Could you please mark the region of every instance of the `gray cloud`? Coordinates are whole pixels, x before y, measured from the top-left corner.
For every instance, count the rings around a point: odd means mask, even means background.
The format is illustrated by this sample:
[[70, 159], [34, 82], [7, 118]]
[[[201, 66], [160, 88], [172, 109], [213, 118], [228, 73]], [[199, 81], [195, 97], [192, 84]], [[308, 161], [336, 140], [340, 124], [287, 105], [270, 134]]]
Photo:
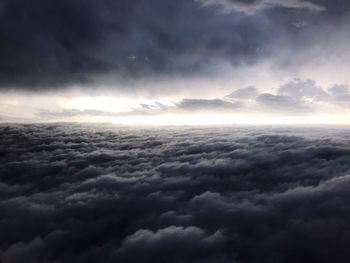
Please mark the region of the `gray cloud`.
[[[161, 262], [162, 260], [170, 262], [182, 261], [186, 261], [191, 258], [202, 258], [202, 250], [206, 251], [207, 258], [201, 260], [201, 262], [213, 262], [219, 259], [221, 261], [226, 258], [217, 254], [221, 251], [221, 246], [224, 242], [225, 239], [222, 233], [218, 231], [210, 235], [198, 227], [179, 227], [171, 226], [164, 229], [161, 229], [154, 233], [154, 232], [147, 230], [139, 230], [133, 234], [125, 238], [121, 247], [114, 256], [116, 260], [138, 262], [152, 262], [156, 261]], [[174, 259], [169, 257], [169, 255], [179, 255]], [[227, 262], [230, 262], [227, 257]], [[138, 251], [138, 253], [133, 252]]]
[[334, 100], [340, 102], [350, 102], [350, 88], [346, 85], [334, 85], [328, 89], [328, 91]]
[[240, 0], [197, 0], [202, 2], [205, 6], [212, 5], [218, 6], [222, 6], [225, 12], [230, 12], [235, 11], [242, 12], [248, 15], [252, 15], [262, 10], [277, 7], [297, 9], [305, 9], [310, 11], [317, 12], [327, 10], [324, 6], [313, 3], [313, 2], [301, 0], [252, 0], [248, 1]]
[[319, 99], [321, 100], [328, 95], [327, 94], [320, 86], [317, 86], [315, 81], [310, 79], [306, 80], [301, 80], [297, 79], [293, 81], [292, 81], [281, 86], [278, 90], [278, 94], [284, 96], [290, 96], [298, 100], [303, 98], [304, 97], [315, 99]]
[[83, 126], [74, 124], [32, 125], [1, 125], [0, 164], [1, 180], [0, 207], [1, 211], [0, 230], [0, 258], [3, 263], [32, 262], [113, 262], [117, 261], [148, 262], [272, 262], [277, 259], [281, 262], [343, 262], [349, 259], [347, 244], [350, 237], [350, 227], [347, 220], [350, 212], [349, 201], [350, 144], [347, 130], [329, 128], [269, 129], [265, 128], [177, 129], [131, 129], [97, 125]]
[[234, 102], [220, 99], [184, 99], [172, 105], [165, 105], [156, 101], [154, 105], [140, 104], [138, 108], [129, 111], [121, 112], [113, 112], [90, 109], [84, 110], [69, 109], [65, 109], [57, 111], [51, 111], [42, 109], [38, 114], [39, 117], [46, 118], [66, 118], [86, 116], [95, 117], [124, 117], [138, 115], [156, 115], [160, 114], [185, 112], [202, 111], [209, 111], [214, 112], [219, 111], [232, 111], [241, 108], [242, 104], [238, 101]]
[[226, 101], [219, 99], [185, 99], [176, 105], [179, 109], [190, 110], [220, 110], [230, 110], [240, 108], [241, 104], [238, 102], [232, 102]]
[[[211, 11], [202, 9], [197, 2], [185, 0], [175, 1], [112, 1], [108, 0], [96, 1], [54, 1], [35, 0], [31, 5], [19, 0], [11, 1], [7, 0], [2, 2], [0, 36], [3, 40], [0, 47], [0, 88], [5, 89], [16, 88], [20, 89], [39, 90], [61, 89], [67, 86], [77, 85], [86, 87], [112, 84], [118, 81], [133, 80], [150, 76], [159, 76], [180, 75], [184, 77], [199, 74], [209, 69], [215, 62], [225, 57], [233, 64], [249, 63], [257, 57], [256, 48], [260, 43], [259, 35], [264, 36], [254, 21], [235, 21], [227, 18], [219, 20]], [[245, 38], [249, 38], [251, 45], [245, 46]], [[226, 34], [234, 29], [235, 34]]]
[[116, 113], [105, 111], [90, 109], [86, 110], [66, 109], [65, 109], [61, 111], [55, 111], [41, 110], [39, 114], [39, 116], [46, 117], [66, 117], [85, 116], [103, 116], [110, 117], [117, 116], [121, 116], [121, 114], [120, 113]]
[[[19, 0], [6, 0], [2, 2], [0, 36], [2, 40], [0, 48], [0, 89], [5, 90], [14, 89], [36, 91], [59, 89], [75, 86], [99, 90], [103, 87], [115, 87], [115, 83], [130, 83], [122, 86], [133, 87], [134, 81], [151, 80], [155, 77], [166, 78], [175, 76], [184, 79], [195, 77], [208, 77], [222, 73], [220, 65], [231, 65], [236, 68], [254, 65], [262, 61], [270, 61], [281, 68], [299, 66], [300, 62], [295, 54], [300, 54], [304, 58], [304, 53], [319, 43], [325, 44], [326, 40], [319, 37], [330, 28], [339, 28], [339, 23], [346, 24], [346, 17], [347, 3], [337, 4], [327, 2], [260, 0], [262, 1], [211, 1], [216, 4], [240, 7], [244, 12], [252, 12], [269, 7], [288, 7], [268, 10], [268, 15], [250, 16], [231, 14], [217, 15], [213, 7], [203, 8], [203, 2], [183, 0], [175, 1], [168, 0], [116, 1], [105, 0], [99, 1], [53, 1], [35, 0], [32, 5]], [[307, 27], [290, 26], [299, 21], [306, 23]], [[309, 10], [321, 10], [324, 5], [328, 12], [309, 12]], [[341, 10], [338, 6], [346, 6]], [[288, 58], [286, 63], [284, 55]]]
[[226, 96], [225, 97], [225, 98], [232, 99], [253, 99], [259, 95], [258, 89], [254, 86], [250, 86], [248, 87], [239, 89]]
[[309, 79], [305, 80], [295, 79], [280, 86], [275, 93], [262, 93], [254, 86], [238, 89], [228, 95], [221, 98], [205, 99], [186, 98], [168, 105], [156, 101], [151, 104], [141, 104], [130, 111], [120, 112], [113, 112], [90, 109], [83, 110], [67, 109], [56, 111], [42, 109], [37, 115], [42, 118], [67, 118], [87, 116], [94, 117], [123, 117], [139, 115], [148, 116], [173, 113], [191, 113], [195, 111], [201, 111], [217, 113], [251, 112], [257, 110], [261, 113], [271, 113], [297, 115], [314, 112], [322, 112], [322, 108], [318, 103], [332, 107], [341, 107], [345, 109], [350, 108], [350, 88], [346, 85], [334, 85], [327, 89], [321, 87], [313, 80]]
[[294, 97], [279, 95], [275, 95], [267, 93], [263, 93], [257, 97], [256, 101], [264, 108], [279, 112], [287, 111], [291, 113], [309, 112], [313, 110], [305, 104], [293, 98]]

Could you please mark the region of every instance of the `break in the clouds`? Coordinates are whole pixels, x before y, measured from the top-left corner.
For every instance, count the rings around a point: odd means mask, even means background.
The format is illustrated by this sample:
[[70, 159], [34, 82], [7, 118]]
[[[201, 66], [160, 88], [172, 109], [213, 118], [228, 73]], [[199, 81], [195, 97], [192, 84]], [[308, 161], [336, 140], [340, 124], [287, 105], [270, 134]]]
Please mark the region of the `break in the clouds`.
[[[242, 88], [223, 96], [215, 98], [198, 98], [192, 97], [164, 102], [155, 100], [141, 101], [131, 106], [127, 109], [117, 107], [113, 109], [114, 104], [121, 104], [116, 100], [103, 98], [99, 103], [93, 103], [100, 98], [91, 98], [77, 102], [69, 107], [52, 109], [48, 106], [40, 106], [33, 112], [32, 117], [42, 121], [47, 120], [55, 121], [85, 119], [111, 121], [123, 123], [126, 119], [139, 118], [129, 124], [152, 124], [151, 118], [155, 123], [162, 115], [166, 120], [157, 124], [184, 124], [182, 116], [188, 116], [193, 119], [189, 124], [230, 124], [234, 123], [249, 124], [260, 123], [259, 119], [268, 116], [275, 118], [281, 116], [285, 117], [285, 123], [289, 122], [287, 118], [296, 117], [292, 122], [306, 123], [310, 122], [315, 123], [330, 123], [345, 124], [349, 122], [346, 118], [350, 109], [350, 88], [346, 85], [333, 85], [327, 88], [319, 85], [313, 80], [305, 80], [295, 79], [282, 85], [271, 92], [267, 92], [254, 86]], [[177, 115], [178, 121], [167, 121], [169, 115]], [[214, 120], [219, 119], [212, 123], [205, 119], [208, 114], [212, 115]], [[196, 114], [205, 118], [198, 122]], [[343, 112], [340, 116], [335, 117], [336, 112]], [[237, 122], [237, 116], [245, 117]], [[312, 122], [315, 116], [322, 118]], [[215, 114], [223, 118], [215, 118]], [[262, 121], [268, 123], [272, 119]]]
[[262, 128], [164, 129], [121, 129], [114, 126], [84, 126], [66, 125], [1, 125], [0, 130], [0, 210], [0, 259], [2, 263], [37, 262], [233, 262], [241, 263], [268, 262], [347, 262], [350, 258], [348, 247], [350, 236], [349, 214], [350, 158], [349, 131], [335, 128]]

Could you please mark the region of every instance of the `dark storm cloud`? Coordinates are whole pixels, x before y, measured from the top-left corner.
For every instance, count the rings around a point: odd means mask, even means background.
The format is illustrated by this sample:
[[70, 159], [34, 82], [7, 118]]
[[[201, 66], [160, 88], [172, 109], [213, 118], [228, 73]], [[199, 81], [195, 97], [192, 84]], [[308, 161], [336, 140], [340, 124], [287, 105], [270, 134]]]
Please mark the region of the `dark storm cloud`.
[[[98, 1], [38, 0], [29, 1], [17, 0], [3, 0], [0, 9], [0, 88], [5, 89], [14, 88], [36, 90], [43, 90], [75, 85], [84, 86], [112, 85], [124, 80], [147, 77], [177, 75], [184, 77], [196, 75], [203, 76], [215, 72], [215, 65], [220, 62], [228, 62], [236, 66], [254, 63], [263, 58], [267, 58], [280, 49], [274, 42], [284, 38], [297, 49], [307, 46], [307, 35], [293, 29], [290, 25], [303, 19], [319, 28], [321, 21], [332, 23], [334, 19], [334, 6], [330, 4], [296, 0], [280, 1], [250, 1], [246, 3], [239, 1], [215, 1], [215, 3], [233, 6], [241, 5], [258, 11], [267, 7], [281, 7], [269, 11], [268, 15], [247, 16], [243, 14], [217, 14], [216, 8], [207, 5], [203, 7], [203, 1], [187, 0], [172, 1], [168, 0], [117, 1], [105, 0]], [[312, 10], [322, 10], [324, 5], [330, 15], [324, 16]], [[301, 12], [293, 13], [289, 8], [296, 8]]]
[[[201, 259], [200, 262], [214, 262], [218, 260], [224, 260], [226, 256], [220, 256], [219, 252], [223, 252], [222, 247], [224, 243], [224, 237], [222, 233], [218, 231], [210, 235], [198, 227], [187, 227], [187, 228], [171, 226], [154, 232], [147, 230], [140, 230], [125, 239], [121, 247], [114, 256], [116, 260], [135, 262], [160, 262], [165, 261], [170, 262], [187, 261], [191, 259]], [[177, 254], [176, 259], [169, 258], [169, 255], [174, 255]], [[203, 258], [203, 251], [206, 250], [206, 258]], [[221, 262], [229, 262], [227, 259]], [[138, 253], [133, 253], [138, 250]]]
[[306, 128], [293, 130], [260, 128], [252, 129], [243, 128], [143, 130], [118, 129], [111, 127], [67, 125], [16, 125], [0, 127], [0, 210], [0, 258], [3, 263], [33, 262], [258, 262], [348, 262], [350, 257], [347, 245], [350, 240], [350, 226], [348, 220], [350, 213], [349, 177], [350, 167], [350, 142], [347, 130]]
[[[6, 0], [1, 3], [0, 17], [1, 21], [0, 32], [0, 75], [2, 88], [28, 86], [37, 89], [47, 89], [76, 84], [89, 85], [95, 80], [95, 84], [102, 84], [95, 79], [108, 76], [131, 77], [164, 74], [193, 74], [201, 71], [213, 61], [226, 56], [233, 63], [247, 62], [257, 55], [256, 48], [264, 35], [257, 21], [216, 16], [211, 10], [200, 7], [199, 3], [187, 0], [173, 1], [144, 0], [140, 1], [116, 1], [104, 0], [100, 1], [36, 0], [30, 2], [19, 0]], [[246, 46], [247, 38], [251, 44]], [[103, 85], [107, 78], [102, 78]]]

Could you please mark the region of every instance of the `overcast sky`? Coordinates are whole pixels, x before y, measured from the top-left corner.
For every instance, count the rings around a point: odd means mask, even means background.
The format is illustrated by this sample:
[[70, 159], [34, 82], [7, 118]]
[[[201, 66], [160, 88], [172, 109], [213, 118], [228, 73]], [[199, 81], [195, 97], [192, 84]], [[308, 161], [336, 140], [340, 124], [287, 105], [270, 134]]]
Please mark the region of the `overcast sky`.
[[348, 71], [350, 60], [350, 3], [345, 0], [248, 0], [129, 0], [75, 0], [2, 0], [0, 7], [0, 122], [109, 121], [126, 124], [201, 124], [256, 123], [268, 124], [291, 123], [350, 123], [350, 95]]

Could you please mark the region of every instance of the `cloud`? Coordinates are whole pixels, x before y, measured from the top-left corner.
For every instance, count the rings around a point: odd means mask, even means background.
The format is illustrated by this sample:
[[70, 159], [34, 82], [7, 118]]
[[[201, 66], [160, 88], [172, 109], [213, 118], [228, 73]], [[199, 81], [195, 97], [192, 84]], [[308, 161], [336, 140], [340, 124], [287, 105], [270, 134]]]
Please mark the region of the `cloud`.
[[350, 90], [348, 86], [346, 85], [334, 85], [328, 89], [328, 91], [334, 100], [340, 102], [350, 102]]
[[209, 6], [213, 5], [218, 6], [222, 6], [225, 12], [231, 12], [233, 11], [242, 12], [248, 15], [253, 15], [262, 10], [277, 7], [297, 9], [305, 9], [309, 11], [316, 12], [327, 10], [324, 6], [313, 3], [309, 1], [299, 0], [252, 0], [248, 1], [240, 0], [197, 0], [202, 2], [205, 6]]
[[281, 86], [278, 90], [278, 94], [284, 96], [288, 96], [292, 97], [296, 99], [309, 98], [314, 99], [318, 99], [323, 100], [321, 99], [327, 96], [326, 90], [325, 92], [320, 86], [317, 86], [315, 81], [313, 80], [308, 79], [306, 80], [302, 80], [296, 79]]
[[1, 135], [0, 154], [1, 187], [0, 202], [1, 215], [0, 226], [0, 258], [3, 263], [30, 262], [113, 262], [117, 261], [150, 262], [272, 262], [277, 260], [281, 262], [342, 262], [347, 260], [349, 255], [347, 245], [350, 239], [348, 217], [350, 210], [349, 201], [350, 144], [345, 130], [330, 128], [268, 128], [154, 129], [131, 129], [112, 126], [68, 124], [36, 125], [4, 125], [0, 126]]
[[133, 116], [151, 116], [171, 114], [190, 114], [196, 111], [201, 112], [208, 112], [216, 114], [227, 113], [257, 113], [266, 114], [297, 115], [313, 113], [320, 114], [330, 111], [335, 112], [348, 109], [350, 100], [350, 91], [348, 85], [339, 85], [335, 84], [327, 89], [317, 84], [316, 81], [309, 79], [304, 80], [298, 79], [294, 79], [278, 87], [274, 93], [262, 92], [254, 86], [250, 86], [236, 90], [229, 94], [223, 97], [209, 99], [195, 98], [185, 98], [178, 100], [163, 102], [155, 100], [154, 102], [141, 103], [130, 110], [115, 112], [99, 110], [93, 108], [81, 110], [75, 109], [59, 109], [55, 111], [48, 109], [40, 109], [36, 115], [42, 119], [48, 119], [52, 120], [52, 118], [67, 120], [76, 118], [93, 117], [117, 118]]
[[250, 86], [248, 87], [239, 89], [235, 91], [230, 94], [225, 96], [225, 98], [232, 99], [253, 99], [259, 95], [258, 89], [254, 86]]
[[[286, 67], [288, 77], [295, 71], [288, 71], [293, 66], [300, 68], [300, 57], [309, 59], [305, 54], [312, 50], [317, 51], [320, 44], [327, 50], [327, 40], [320, 37], [331, 28], [339, 29], [338, 18], [342, 17], [344, 26], [347, 17], [345, 13], [346, 8], [338, 9], [348, 4], [343, 0], [341, 5], [329, 2], [315, 3], [308, 1], [287, 0], [283, 1], [271, 0], [249, 1], [195, 1], [181, 0], [177, 1], [165, 0], [124, 1], [120, 0], [82, 1], [54, 0], [50, 1], [36, 0], [31, 4], [18, 0], [3, 0], [1, 7], [1, 22], [0, 35], [2, 42], [0, 49], [0, 90], [40, 91], [57, 90], [78, 87], [87, 91], [106, 89], [126, 90], [131, 89], [150, 90], [154, 85], [143, 83], [163, 79], [167, 84], [171, 80], [211, 79], [215, 77], [228, 77], [226, 68], [233, 70], [231, 79], [236, 79], [236, 70], [253, 66], [258, 66], [267, 62], [280, 68]], [[272, 7], [287, 7], [288, 9], [274, 8], [269, 16], [217, 15], [213, 8], [202, 8], [203, 4], [218, 5], [248, 13]], [[321, 10], [325, 6], [329, 12], [324, 16], [317, 12], [299, 15], [292, 10]], [[291, 27], [297, 20], [306, 23], [309, 27]], [[319, 57], [321, 52], [317, 52], [312, 58]], [[347, 43], [344, 39], [336, 43]]]
[[90, 116], [107, 116], [111, 117], [116, 116], [120, 116], [120, 113], [117, 113], [105, 111], [91, 109], [83, 110], [69, 109], [65, 109], [61, 111], [55, 111], [41, 110], [39, 114], [40, 116], [45, 117], [66, 117], [85, 116], [83, 115]]
[[[255, 46], [260, 45], [260, 31], [251, 21], [245, 26], [245, 30], [240, 29], [242, 24], [231, 20], [222, 21], [213, 14], [201, 9], [197, 2], [185, 0], [175, 1], [125, 1], [119, 0], [115, 1], [103, 0], [98, 2], [90, 0], [84, 1], [80, 0], [73, 2], [66, 0], [54, 1], [36, 0], [31, 4], [18, 0], [4, 0], [1, 6], [1, 21], [0, 36], [3, 41], [0, 48], [0, 89], [44, 90], [61, 89], [74, 86], [90, 87], [115, 85], [116, 81], [121, 82], [150, 77], [180, 75], [184, 77], [196, 75], [209, 70], [215, 62], [226, 57], [233, 64], [248, 63], [257, 57]], [[250, 46], [245, 45], [245, 38], [249, 38]], [[233, 34], [226, 34], [236, 28]], [[252, 33], [246, 34], [247, 30]]]
[[[121, 247], [116, 253], [115, 258], [122, 261], [143, 262], [160, 261], [176, 262], [180, 260], [188, 260], [189, 258], [198, 259], [202, 262], [212, 262], [218, 259], [221, 260], [225, 258], [220, 254], [221, 250], [221, 246], [224, 242], [223, 234], [218, 231], [210, 235], [198, 227], [189, 227], [185, 228], [181, 227], [170, 226], [164, 229], [161, 229], [154, 233], [154, 232], [147, 230], [139, 230], [133, 234], [125, 238]], [[204, 258], [201, 250], [206, 250], [206, 255]], [[169, 258], [169, 255], [179, 255], [175, 258]], [[139, 251], [136, 255], [135, 251]]]
[[311, 111], [311, 108], [290, 96], [276, 95], [271, 94], [267, 93], [262, 93], [264, 94], [259, 95], [256, 100], [263, 108], [271, 109], [278, 112], [284, 111], [288, 111], [292, 113], [304, 112], [308, 112]]
[[174, 102], [172, 105], [166, 105], [156, 101], [154, 104], [145, 104], [141, 103], [138, 107], [132, 110], [121, 112], [116, 112], [104, 111], [92, 109], [81, 110], [73, 109], [65, 109], [57, 111], [53, 111], [41, 109], [38, 115], [43, 118], [62, 118], [83, 117], [85, 116], [90, 117], [114, 117], [143, 116], [157, 115], [161, 114], [182, 113], [186, 112], [188, 113], [194, 111], [209, 111], [213, 112], [220, 111], [231, 111], [239, 108], [243, 105], [238, 101], [234, 102], [220, 99], [184, 99], [178, 102]]
[[208, 111], [217, 110], [230, 110], [238, 108], [240, 108], [240, 103], [238, 102], [232, 102], [226, 101], [219, 99], [183, 99], [183, 100], [179, 102], [176, 106], [180, 109], [189, 110], [210, 110]]

